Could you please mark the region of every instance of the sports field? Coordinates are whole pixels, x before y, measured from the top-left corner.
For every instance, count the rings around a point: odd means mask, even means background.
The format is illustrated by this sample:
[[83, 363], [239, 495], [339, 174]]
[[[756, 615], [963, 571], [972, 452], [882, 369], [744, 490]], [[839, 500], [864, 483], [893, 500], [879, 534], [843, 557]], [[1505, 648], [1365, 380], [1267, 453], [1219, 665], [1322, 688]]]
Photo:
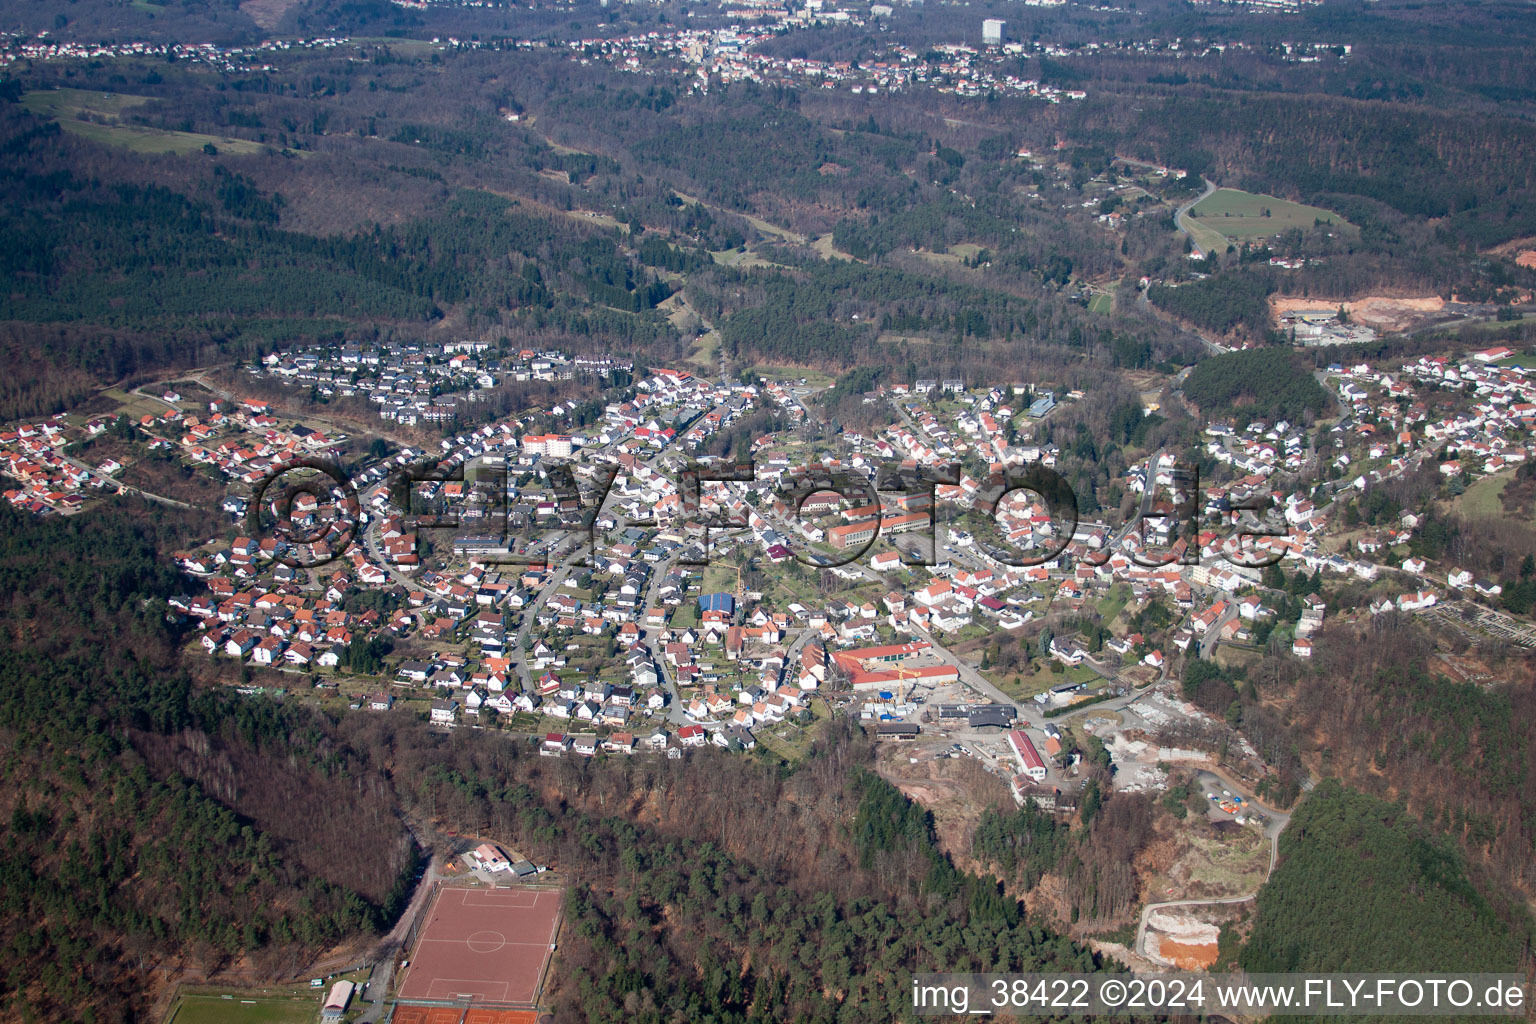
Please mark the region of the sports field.
[[408, 1005], [398, 1005], [390, 1019], [390, 1024], [537, 1024], [538, 1012], [531, 1010], [509, 1010], [472, 1007], [468, 1009], [453, 1007], [432, 1007]]
[[216, 995], [182, 995], [168, 1020], [168, 1024], [311, 1024], [318, 1016], [322, 992], [308, 999], [278, 998], [226, 998]]
[[1234, 243], [1272, 236], [1294, 228], [1311, 229], [1316, 221], [1348, 228], [1348, 222], [1330, 211], [1266, 195], [1222, 187], [1195, 205], [1190, 212], [1191, 223]]
[[560, 915], [561, 893], [559, 889], [509, 888], [443, 888], [436, 897], [396, 996], [400, 1002], [461, 1000], [532, 1007], [536, 1002], [545, 968], [552, 952]]

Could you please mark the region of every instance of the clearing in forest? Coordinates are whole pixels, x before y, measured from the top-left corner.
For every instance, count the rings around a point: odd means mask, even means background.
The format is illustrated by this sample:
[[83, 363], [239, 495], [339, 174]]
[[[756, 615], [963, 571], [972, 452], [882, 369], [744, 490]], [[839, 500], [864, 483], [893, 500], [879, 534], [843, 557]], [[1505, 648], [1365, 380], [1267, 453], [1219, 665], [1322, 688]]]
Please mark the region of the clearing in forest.
[[1341, 216], [1325, 209], [1293, 202], [1276, 197], [1222, 187], [1196, 204], [1189, 213], [1194, 223], [1235, 243], [1273, 236], [1294, 228], [1309, 229], [1319, 222], [1344, 227], [1351, 227]]
[[53, 117], [64, 131], [102, 144], [123, 147], [135, 152], [183, 155], [202, 151], [206, 145], [213, 145], [219, 152], [243, 154], [260, 153], [266, 148], [261, 144], [247, 140], [120, 123], [121, 112], [148, 102], [151, 97], [72, 89], [30, 91], [22, 97], [22, 105], [35, 114]]

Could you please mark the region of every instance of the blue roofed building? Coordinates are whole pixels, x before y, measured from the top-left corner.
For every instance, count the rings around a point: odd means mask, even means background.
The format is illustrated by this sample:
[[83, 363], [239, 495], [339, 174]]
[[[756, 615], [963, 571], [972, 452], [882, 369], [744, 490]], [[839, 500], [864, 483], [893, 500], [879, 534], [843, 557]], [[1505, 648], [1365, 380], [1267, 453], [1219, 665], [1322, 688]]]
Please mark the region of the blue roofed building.
[[735, 599], [732, 595], [725, 593], [714, 593], [699, 596], [698, 605], [701, 612], [717, 611], [733, 616]]

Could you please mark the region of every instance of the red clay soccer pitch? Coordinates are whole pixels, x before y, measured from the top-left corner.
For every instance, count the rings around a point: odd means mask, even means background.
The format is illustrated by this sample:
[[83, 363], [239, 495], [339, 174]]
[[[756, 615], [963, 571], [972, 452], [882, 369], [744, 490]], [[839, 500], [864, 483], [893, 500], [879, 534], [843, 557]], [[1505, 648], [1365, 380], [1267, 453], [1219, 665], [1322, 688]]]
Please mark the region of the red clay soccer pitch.
[[552, 951], [560, 915], [561, 893], [557, 890], [514, 888], [443, 888], [434, 901], [396, 998], [401, 1001], [465, 1001], [532, 1006], [537, 998], [541, 978]]

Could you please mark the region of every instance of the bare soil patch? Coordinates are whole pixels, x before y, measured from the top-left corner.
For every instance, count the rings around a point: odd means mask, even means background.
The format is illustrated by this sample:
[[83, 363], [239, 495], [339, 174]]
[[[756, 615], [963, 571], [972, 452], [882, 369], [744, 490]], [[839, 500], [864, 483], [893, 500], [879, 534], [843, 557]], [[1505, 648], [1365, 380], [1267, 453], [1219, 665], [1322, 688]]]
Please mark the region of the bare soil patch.
[[1409, 328], [1444, 308], [1445, 300], [1437, 296], [1416, 297], [1369, 296], [1357, 299], [1341, 299], [1321, 297], [1301, 297], [1273, 296], [1270, 300], [1273, 315], [1277, 318], [1284, 313], [1297, 310], [1320, 309], [1338, 309], [1341, 305], [1355, 322], [1386, 331], [1397, 331]]
[[277, 26], [288, 9], [295, 4], [298, 0], [244, 0], [239, 6], [240, 10], [264, 29], [271, 30]]
[[[971, 838], [983, 811], [990, 806], [1014, 807], [1013, 799], [1003, 780], [988, 772], [972, 758], [927, 757], [933, 748], [906, 744], [889, 744], [881, 749], [877, 763], [877, 771], [910, 798], [932, 812], [940, 845], [963, 869], [982, 871], [986, 869], [971, 858]], [[910, 762], [911, 757], [921, 758], [916, 765]]]

